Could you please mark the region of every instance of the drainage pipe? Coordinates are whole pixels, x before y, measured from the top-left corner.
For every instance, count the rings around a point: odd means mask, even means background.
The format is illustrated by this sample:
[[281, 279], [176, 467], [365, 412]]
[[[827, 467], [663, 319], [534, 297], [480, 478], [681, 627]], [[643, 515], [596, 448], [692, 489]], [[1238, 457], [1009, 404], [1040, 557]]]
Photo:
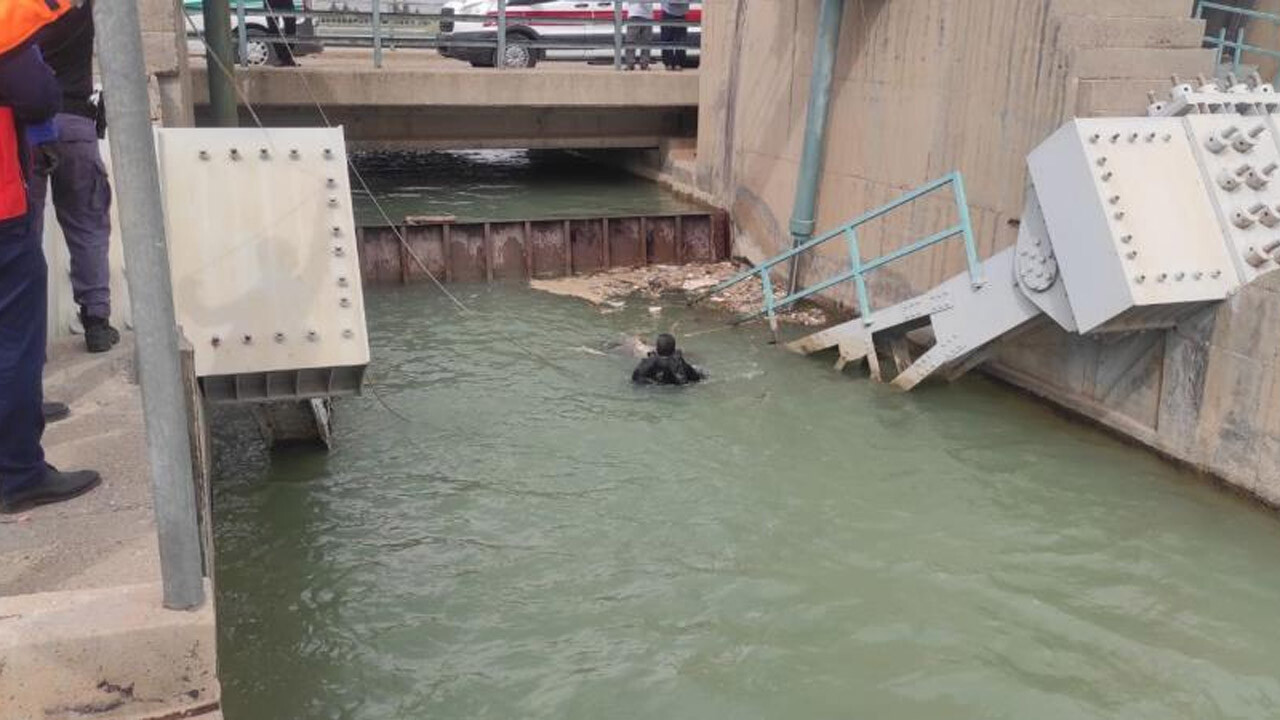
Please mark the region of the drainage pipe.
[[[838, 52], [844, 0], [822, 0], [817, 26], [803, 149], [797, 182], [790, 228], [794, 248], [811, 239], [815, 229], [815, 213], [825, 151], [826, 132], [834, 66]], [[789, 274], [789, 295], [796, 292], [798, 280], [798, 255], [791, 259]]]
[[[204, 0], [202, 7], [206, 48], [206, 73], [211, 107], [215, 125], [222, 127], [236, 127], [239, 123], [237, 101], [232, 76], [234, 64], [230, 28], [231, 24], [229, 0]], [[241, 62], [248, 62], [242, 53]], [[238, 7], [243, 8], [243, 2], [238, 2]], [[245, 32], [242, 20], [241, 32]], [[246, 50], [242, 44], [241, 53]], [[178, 11], [185, 13], [185, 8]]]

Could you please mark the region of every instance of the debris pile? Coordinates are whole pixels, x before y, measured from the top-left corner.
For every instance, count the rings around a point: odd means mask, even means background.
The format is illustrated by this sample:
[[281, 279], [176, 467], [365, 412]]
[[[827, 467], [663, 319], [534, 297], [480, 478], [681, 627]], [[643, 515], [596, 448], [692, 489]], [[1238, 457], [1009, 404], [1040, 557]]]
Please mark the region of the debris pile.
[[[636, 297], [654, 300], [666, 295], [679, 294], [693, 297], [730, 278], [740, 271], [740, 267], [730, 261], [715, 264], [686, 266], [654, 265], [638, 268], [614, 269], [590, 275], [530, 281], [534, 289], [559, 295], [579, 298], [600, 306], [617, 308], [622, 306], [626, 299]], [[708, 306], [722, 308], [736, 315], [755, 313], [762, 308], [762, 287], [758, 278], [752, 278], [704, 301]], [[815, 306], [794, 306], [778, 313], [779, 321], [807, 326], [827, 325], [827, 314]], [[774, 286], [775, 299], [785, 297], [785, 287]]]

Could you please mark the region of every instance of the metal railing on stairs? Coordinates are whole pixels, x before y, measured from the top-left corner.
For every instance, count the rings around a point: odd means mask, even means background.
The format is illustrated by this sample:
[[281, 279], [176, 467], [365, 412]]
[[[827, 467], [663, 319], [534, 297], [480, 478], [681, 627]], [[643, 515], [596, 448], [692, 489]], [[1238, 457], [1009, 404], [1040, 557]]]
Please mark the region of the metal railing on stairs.
[[[1195, 19], [1210, 19], [1211, 14], [1217, 13], [1223, 21], [1216, 34], [1206, 35], [1204, 39], [1205, 46], [1215, 49], [1215, 69], [1224, 66], [1224, 60], [1229, 50], [1232, 72], [1239, 75], [1244, 64], [1244, 54], [1249, 53], [1266, 57], [1280, 64], [1280, 49], [1264, 47], [1248, 43], [1246, 39], [1247, 27], [1251, 22], [1260, 21], [1268, 23], [1280, 30], [1280, 15], [1273, 13], [1206, 0], [1197, 0], [1194, 13]], [[1273, 84], [1280, 84], [1280, 68], [1273, 77]]]
[[[767, 260], [752, 268], [742, 272], [689, 301], [691, 305], [711, 297], [753, 277], [759, 276], [763, 290], [763, 301], [761, 310], [736, 318], [735, 325], [766, 315], [776, 339], [777, 311], [850, 280], [855, 283], [862, 322], [867, 326], [874, 324], [874, 311], [870, 302], [866, 276], [873, 271], [957, 236], [962, 236], [970, 281], [975, 288], [985, 284], [983, 269], [978, 257], [962, 174], [953, 172], [905, 194], [891, 202], [862, 214], [852, 220], [797, 247]], [[863, 260], [859, 246], [858, 228], [907, 204], [947, 188], [951, 188], [958, 219], [955, 224], [872, 260]], [[779, 299], [775, 298], [770, 272], [774, 267], [837, 238], [844, 238], [848, 246], [850, 269]]]

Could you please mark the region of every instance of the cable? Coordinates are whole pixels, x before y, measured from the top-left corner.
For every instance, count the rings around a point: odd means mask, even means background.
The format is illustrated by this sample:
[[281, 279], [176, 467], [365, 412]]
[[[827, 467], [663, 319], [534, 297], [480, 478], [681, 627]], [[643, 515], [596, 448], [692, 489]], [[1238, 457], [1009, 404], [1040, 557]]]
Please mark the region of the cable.
[[[352, 159], [348, 156], [347, 163], [353, 175], [384, 221], [392, 230], [400, 245], [430, 280], [464, 315], [477, 316], [481, 314], [465, 305], [439, 280], [409, 243], [398, 225], [391, 218], [374, 194]], [[207, 56], [214, 58], [218, 70], [228, 77], [240, 101], [248, 110], [256, 126], [270, 139], [270, 134], [249, 99], [241, 90], [235, 79], [234, 74], [213, 52], [205, 52]], [[499, 335], [538, 362], [567, 377], [574, 378], [575, 374], [529, 347], [517, 338], [500, 330]], [[305, 74], [300, 72], [298, 76], [326, 128], [333, 129], [328, 115]], [[205, 36], [194, 24], [190, 16], [183, 12], [188, 24], [208, 51], [210, 47]], [[286, 46], [290, 41], [277, 22], [275, 33]]]

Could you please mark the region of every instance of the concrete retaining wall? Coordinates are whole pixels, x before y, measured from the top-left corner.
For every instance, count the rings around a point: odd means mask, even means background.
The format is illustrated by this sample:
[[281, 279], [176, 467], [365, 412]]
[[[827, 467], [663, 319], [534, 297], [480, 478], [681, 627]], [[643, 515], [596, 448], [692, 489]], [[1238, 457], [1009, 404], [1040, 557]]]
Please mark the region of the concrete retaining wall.
[[[1071, 116], [1142, 114], [1148, 90], [1165, 90], [1169, 76], [1212, 72], [1212, 52], [1200, 48], [1204, 24], [1190, 19], [1192, 0], [847, 0], [817, 218], [821, 230], [955, 169], [964, 172], [982, 257], [1014, 243], [1023, 204], [1027, 153]], [[1188, 463], [1206, 469], [1270, 502], [1280, 506], [1280, 372], [1280, 280], [1253, 286], [1229, 303], [1171, 332], [1097, 340], [1079, 340], [1049, 326], [1017, 338], [993, 365], [993, 372]], [[759, 258], [785, 246], [803, 133], [818, 0], [752, 0], [709, 0], [706, 4], [698, 147], [693, 182], [732, 214], [738, 252]], [[879, 307], [906, 298], [963, 269], [962, 250], [954, 244], [903, 262], [872, 276], [872, 304]], [[947, 197], [894, 214], [861, 235], [865, 258], [880, 256], [949, 222]], [[839, 247], [808, 264], [806, 281], [848, 266]], [[848, 288], [831, 297], [838, 304], [855, 306]]]

